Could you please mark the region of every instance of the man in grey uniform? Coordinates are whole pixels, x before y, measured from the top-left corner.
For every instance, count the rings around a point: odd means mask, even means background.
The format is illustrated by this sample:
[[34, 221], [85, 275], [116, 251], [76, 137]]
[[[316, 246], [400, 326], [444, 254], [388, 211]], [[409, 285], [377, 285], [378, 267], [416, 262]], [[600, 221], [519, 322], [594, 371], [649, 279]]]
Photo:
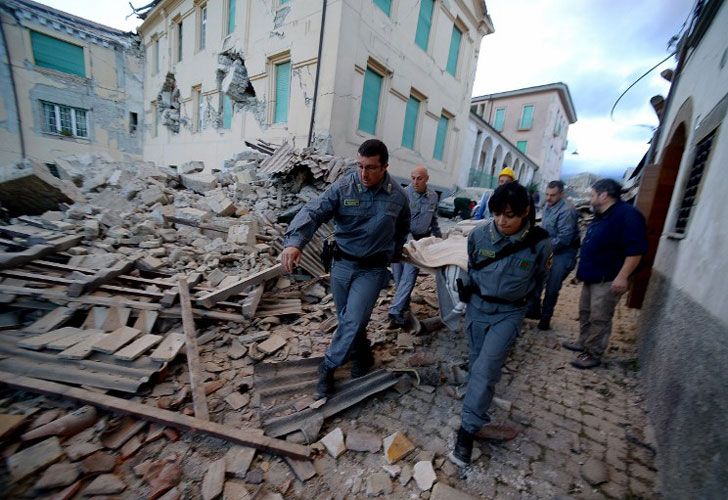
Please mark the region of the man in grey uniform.
[[337, 311], [338, 326], [324, 359], [319, 368], [317, 398], [330, 397], [334, 391], [334, 370], [353, 358], [352, 377], [363, 376], [373, 364], [371, 347], [366, 335], [366, 328], [380, 290], [386, 286], [389, 278], [388, 265], [399, 258], [410, 227], [410, 210], [404, 190], [387, 174], [388, 154], [386, 146], [380, 140], [372, 139], [362, 143], [357, 154], [358, 171], [343, 175], [320, 196], [306, 204], [291, 222], [285, 236], [281, 261], [285, 270], [291, 273], [300, 260], [302, 249], [310, 240], [320, 225], [334, 218], [335, 224], [335, 244], [330, 283]]
[[474, 438], [485, 439], [498, 437], [499, 432], [494, 430], [487, 412], [493, 399], [495, 386], [500, 378], [502, 367], [517, 336], [525, 314], [527, 300], [534, 288], [537, 279], [544, 276], [550, 264], [551, 252], [548, 233], [540, 227], [531, 226], [529, 220], [530, 198], [526, 189], [515, 181], [498, 187], [489, 199], [489, 208], [494, 217], [484, 224], [478, 226], [468, 235], [468, 273], [458, 284], [462, 302], [467, 302], [466, 325], [470, 343], [469, 376], [455, 448], [449, 457], [455, 464], [464, 467], [470, 463]]
[[[417, 165], [411, 172], [412, 183], [404, 189], [407, 196], [411, 213], [410, 230], [413, 239], [418, 240], [430, 236], [442, 237], [436, 215], [436, 211], [438, 199], [437, 193], [429, 189], [427, 185], [429, 178], [428, 172], [424, 165]], [[392, 326], [403, 326], [405, 322], [403, 314], [409, 310], [411, 293], [415, 285], [419, 270], [417, 266], [407, 263], [392, 263], [392, 270], [396, 287], [395, 294], [389, 309], [389, 318]]]
[[534, 319], [539, 319], [538, 327], [541, 331], [550, 329], [550, 321], [554, 311], [562, 284], [570, 272], [575, 268], [580, 241], [577, 212], [573, 205], [563, 197], [564, 185], [562, 181], [555, 180], [548, 183], [546, 190], [546, 203], [541, 226], [550, 234], [553, 254], [553, 264], [546, 279], [543, 303], [541, 307], [541, 293], [544, 286], [543, 282], [538, 283], [530, 302], [527, 317]]

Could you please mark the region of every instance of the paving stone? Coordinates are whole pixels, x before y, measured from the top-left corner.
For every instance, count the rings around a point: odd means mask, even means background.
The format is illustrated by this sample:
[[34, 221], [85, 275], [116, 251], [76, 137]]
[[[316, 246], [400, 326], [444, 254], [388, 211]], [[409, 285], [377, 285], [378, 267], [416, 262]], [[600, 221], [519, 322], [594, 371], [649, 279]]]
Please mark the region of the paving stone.
[[581, 472], [582, 477], [592, 486], [597, 486], [608, 481], [608, 470], [606, 464], [603, 462], [594, 458], [590, 458], [582, 465]]
[[388, 463], [391, 464], [395, 463], [414, 450], [415, 448], [412, 442], [405, 435], [400, 432], [396, 432], [384, 439], [384, 444], [385, 458]]
[[119, 478], [112, 474], [103, 474], [95, 478], [83, 491], [83, 496], [106, 495], [114, 495], [120, 493], [126, 489], [127, 485]]
[[431, 461], [419, 461], [414, 465], [413, 472], [413, 476], [417, 485], [421, 490], [426, 491], [430, 490], [430, 489], [437, 479], [437, 477]]
[[353, 451], [377, 453], [380, 449], [382, 444], [381, 438], [376, 434], [356, 429], [351, 429], [346, 436], [346, 448]]
[[337, 458], [347, 450], [347, 447], [344, 441], [344, 434], [340, 427], [337, 427], [325, 436], [320, 441], [325, 447], [327, 451], [333, 458]]
[[382, 495], [390, 495], [393, 490], [392, 482], [389, 476], [386, 472], [378, 472], [367, 477], [366, 486], [366, 494], [370, 497], [376, 497]]
[[441, 482], [439, 482], [434, 485], [430, 496], [430, 500], [476, 500], [476, 497], [471, 496], [461, 491], [451, 487]]

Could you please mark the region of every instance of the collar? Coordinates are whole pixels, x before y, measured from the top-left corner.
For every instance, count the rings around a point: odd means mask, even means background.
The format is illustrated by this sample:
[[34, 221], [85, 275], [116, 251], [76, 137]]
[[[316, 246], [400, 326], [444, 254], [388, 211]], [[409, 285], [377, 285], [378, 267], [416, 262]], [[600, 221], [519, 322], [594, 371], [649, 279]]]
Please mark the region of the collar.
[[530, 224], [527, 220], [523, 228], [518, 232], [513, 235], [509, 236], [504, 235], [498, 231], [494, 220], [491, 220], [490, 231], [491, 240], [493, 244], [499, 243], [504, 240], [515, 243], [524, 239], [528, 233], [530, 229]]
[[358, 172], [353, 173], [354, 184], [356, 188], [357, 192], [361, 193], [367, 191], [377, 194], [381, 191], [389, 195], [393, 192], [394, 188], [393, 182], [388, 172], [386, 172], [382, 180], [378, 185], [371, 188], [365, 187], [361, 181]]
[[624, 203], [622, 200], [618, 200], [614, 203], [605, 211], [604, 212], [595, 214], [595, 218], [604, 219], [608, 218], [616, 209], [616, 207], [620, 206]]
[[420, 197], [424, 197], [428, 195], [429, 193], [429, 189], [427, 189], [422, 193], [418, 193], [414, 188], [412, 184], [409, 184], [406, 189], [414, 195]]
[[561, 198], [557, 203], [551, 206], [547, 205], [546, 208], [548, 211], [556, 210], [560, 209], [565, 203], [565, 202], [564, 198]]

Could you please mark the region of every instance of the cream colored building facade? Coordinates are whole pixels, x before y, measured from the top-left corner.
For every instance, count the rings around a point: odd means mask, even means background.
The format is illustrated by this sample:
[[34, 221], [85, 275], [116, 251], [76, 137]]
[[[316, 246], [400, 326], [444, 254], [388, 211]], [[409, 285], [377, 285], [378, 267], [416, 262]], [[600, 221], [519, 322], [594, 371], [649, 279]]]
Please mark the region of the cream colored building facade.
[[127, 156], [141, 158], [142, 151], [143, 85], [143, 67], [141, 54], [138, 49], [137, 37], [27, 0], [3, 0], [0, 4], [2, 35], [0, 39], [0, 150], [0, 166], [26, 157], [51, 165], [58, 157], [76, 154], [104, 152], [119, 160]]
[[[568, 144], [567, 139], [569, 125], [575, 123], [577, 119], [575, 108], [567, 85], [561, 82], [481, 96], [472, 98], [472, 111], [486, 121], [497, 131], [505, 137], [539, 166], [538, 174], [534, 180], [539, 183], [541, 191], [549, 181], [560, 179], [563, 156]], [[492, 172], [502, 166], [499, 162], [491, 163]]]
[[292, 142], [299, 148], [313, 143], [340, 155], [354, 155], [360, 142], [376, 136], [390, 148], [390, 172], [405, 180], [416, 163], [428, 165], [432, 184], [447, 189], [456, 184], [467, 127], [471, 93], [481, 38], [494, 30], [483, 0], [264, 0], [255, 2], [239, 0], [163, 0], [147, 13], [139, 31], [146, 54], [144, 99], [147, 128], [144, 144], [144, 158], [162, 164], [179, 164], [189, 160], [204, 160], [207, 169], [215, 169], [244, 148], [244, 141]]

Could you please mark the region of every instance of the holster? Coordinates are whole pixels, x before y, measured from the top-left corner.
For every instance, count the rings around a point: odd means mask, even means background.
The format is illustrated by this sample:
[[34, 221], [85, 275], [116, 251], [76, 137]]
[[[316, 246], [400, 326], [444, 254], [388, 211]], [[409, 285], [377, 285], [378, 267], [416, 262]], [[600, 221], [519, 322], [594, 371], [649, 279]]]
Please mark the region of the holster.
[[457, 278], [456, 283], [459, 300], [464, 303], [469, 303], [472, 296], [472, 289], [468, 282], [467, 286], [461, 278]]
[[325, 272], [330, 272], [331, 268], [331, 264], [333, 259], [336, 246], [336, 243], [334, 239], [327, 238], [323, 242], [323, 248], [321, 256], [321, 262], [324, 268]]

